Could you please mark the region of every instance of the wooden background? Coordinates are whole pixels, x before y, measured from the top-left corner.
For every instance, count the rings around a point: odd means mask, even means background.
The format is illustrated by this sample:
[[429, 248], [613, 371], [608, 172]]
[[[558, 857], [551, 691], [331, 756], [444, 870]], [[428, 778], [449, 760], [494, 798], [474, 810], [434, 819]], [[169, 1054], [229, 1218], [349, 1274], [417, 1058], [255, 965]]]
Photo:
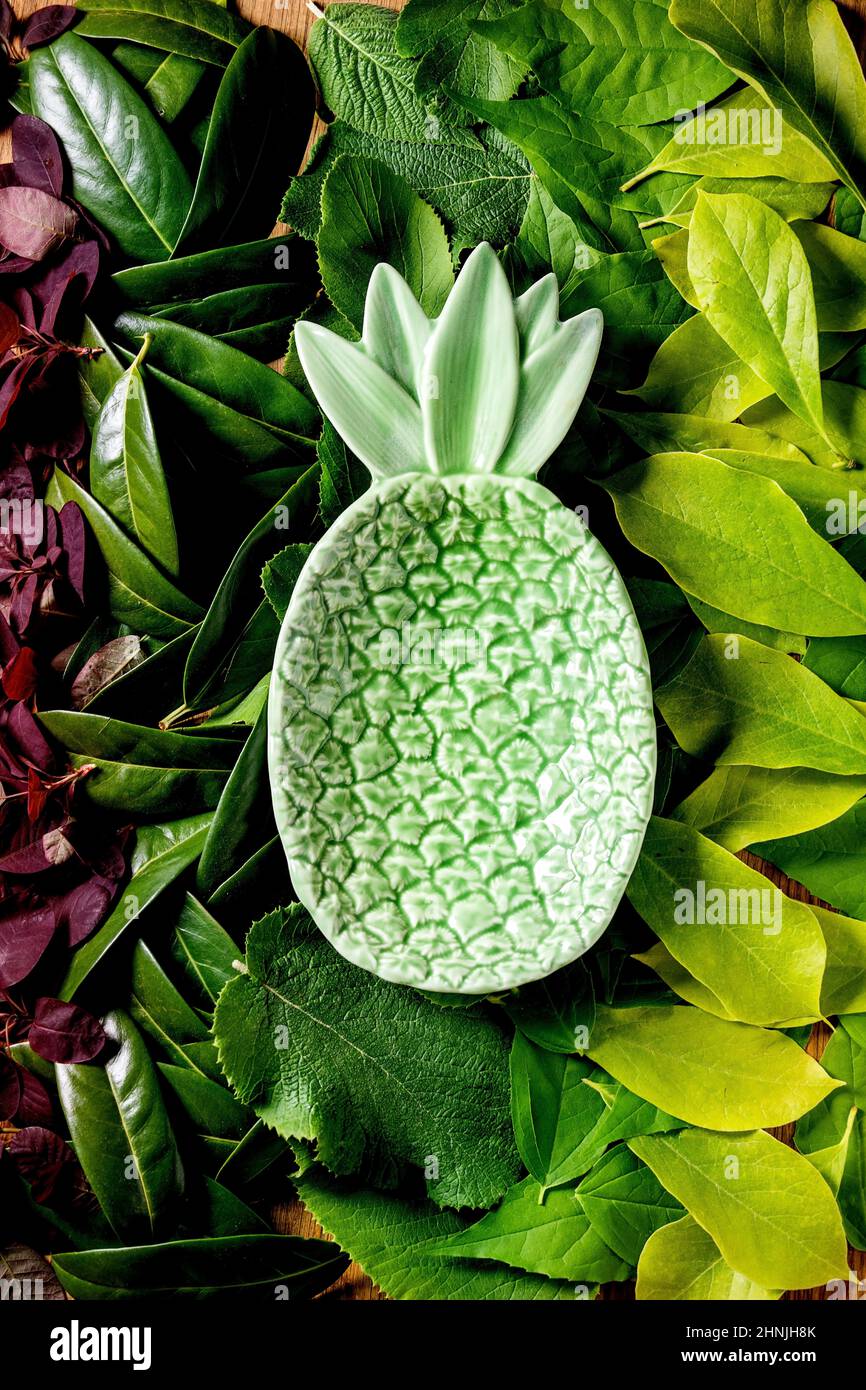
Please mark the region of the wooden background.
[[[254, 23], [269, 25], [288, 34], [303, 46], [315, 18], [315, 5], [309, 6], [305, 0], [238, 0], [237, 6], [240, 13]], [[380, 1300], [385, 1298], [358, 1266], [352, 1264], [334, 1287], [318, 1297], [325, 1300]], [[273, 1219], [278, 1231], [308, 1236], [320, 1236], [324, 1234], [298, 1201], [287, 1201], [274, 1208]], [[845, 12], [862, 60], [866, 60], [866, 0], [836, 0]], [[744, 852], [741, 858], [761, 870], [789, 896], [807, 902], [816, 901], [798, 884], [792, 882], [775, 869]], [[602, 1290], [601, 1298], [626, 1301], [634, 1296], [630, 1286], [608, 1285]], [[829, 1032], [823, 1024], [815, 1026], [808, 1051], [820, 1057]], [[851, 1267], [860, 1279], [866, 1277], [866, 1253], [851, 1251], [850, 1256]], [[799, 1291], [784, 1296], [790, 1300], [811, 1300], [825, 1298], [825, 1289], [819, 1288], [811, 1291]], [[23, 15], [39, 7], [46, 0], [14, 0], [16, 10]], [[9, 158], [9, 145], [0, 132], [0, 160]], [[790, 1142], [793, 1125], [773, 1132]], [[386, 0], [390, 8], [401, 9], [407, 0]], [[321, 127], [318, 122], [310, 143], [319, 135]], [[374, 0], [360, 0], [370, 4]]]

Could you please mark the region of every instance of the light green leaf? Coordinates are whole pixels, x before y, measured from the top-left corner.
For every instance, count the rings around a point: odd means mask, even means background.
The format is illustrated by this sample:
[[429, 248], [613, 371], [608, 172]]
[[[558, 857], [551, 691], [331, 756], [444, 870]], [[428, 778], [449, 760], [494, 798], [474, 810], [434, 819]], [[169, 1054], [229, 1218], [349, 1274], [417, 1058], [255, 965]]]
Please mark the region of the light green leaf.
[[439, 1211], [430, 1203], [412, 1202], [380, 1192], [338, 1183], [317, 1168], [295, 1182], [303, 1203], [324, 1228], [384, 1292], [394, 1299], [420, 1301], [456, 1300], [481, 1301], [575, 1300], [574, 1284], [535, 1275], [522, 1275], [498, 1266], [480, 1266], [473, 1261], [456, 1259], [445, 1262], [430, 1249], [450, 1236], [461, 1233], [467, 1225], [456, 1213]]
[[854, 528], [862, 515], [866, 514], [866, 486], [860, 481], [856, 472], [847, 470], [843, 473], [796, 460], [783, 460], [770, 456], [724, 448], [707, 450], [714, 457], [730, 466], [774, 480], [797, 504], [814, 530], [832, 540]]
[[435, 1155], [438, 1175], [427, 1178], [428, 1191], [440, 1205], [489, 1206], [515, 1180], [517, 1165], [508, 1112], [506, 1039], [490, 1018], [459, 1009], [443, 1009], [408, 990], [346, 963], [314, 929], [307, 915], [300, 908], [274, 914], [257, 923], [247, 939], [246, 971], [226, 986], [217, 1004], [214, 1029], [223, 1069], [241, 1100], [251, 1103], [257, 1114], [286, 1138], [316, 1139], [318, 1158], [334, 1172], [355, 1173], [362, 1167], [380, 1181], [393, 1182], [401, 1165], [424, 1170]]
[[680, 1203], [662, 1188], [649, 1168], [639, 1161], [625, 1144], [619, 1144], [608, 1152], [578, 1186], [576, 1196], [590, 1220], [593, 1230], [611, 1249], [631, 1266], [637, 1265], [643, 1246], [654, 1231], [678, 1218], [682, 1210]]
[[629, 1148], [651, 1168], [663, 1186], [683, 1203], [688, 1213], [712, 1236], [728, 1266], [765, 1289], [809, 1288], [847, 1272], [845, 1239], [838, 1210], [826, 1183], [807, 1160], [764, 1132], [733, 1135], [686, 1129], [673, 1135], [642, 1137], [630, 1141]]
[[832, 823], [784, 838], [763, 841], [752, 845], [753, 852], [782, 869], [787, 876], [804, 885], [811, 893], [856, 918], [866, 918], [866, 801], [858, 802]]
[[433, 209], [423, 202], [405, 181], [379, 162], [344, 156], [338, 159], [326, 178], [322, 196], [322, 224], [317, 243], [323, 283], [330, 300], [359, 331], [362, 327], [368, 282], [377, 263], [387, 262], [401, 274], [427, 316], [434, 317], [441, 311], [453, 282], [450, 249], [441, 222]]
[[[830, 443], [789, 410], [776, 396], [751, 405], [744, 417], [744, 424], [768, 429], [800, 447], [815, 463], [827, 468], [839, 469], [841, 460], [852, 460], [862, 465], [866, 463], [866, 391], [855, 384], [824, 378], [822, 385], [824, 424]], [[836, 354], [835, 345], [840, 340], [837, 335], [821, 335], [822, 369], [834, 365], [844, 354]], [[844, 470], [837, 482], [839, 497], [847, 502], [849, 478]], [[824, 356], [828, 348], [832, 348], [829, 356]], [[851, 341], [841, 335], [841, 341]]]
[[866, 88], [857, 55], [833, 0], [767, 0], [758, 7], [750, 0], [672, 0], [670, 21], [689, 37], [717, 55], [731, 70], [751, 84], [766, 101], [779, 108], [786, 123], [807, 139], [863, 203], [866, 186]]
[[[837, 1197], [848, 1241], [858, 1249], [866, 1248], [866, 1115], [866, 1033], [861, 1016], [843, 1016], [823, 1051], [822, 1064], [829, 1074], [844, 1082], [844, 1087], [822, 1102], [798, 1123], [795, 1134], [796, 1147], [812, 1160], [817, 1156], [819, 1169], [835, 1181], [841, 1149], [845, 1149], [843, 1169]], [[851, 1125], [852, 1107], [857, 1108]]]
[[784, 1034], [715, 1018], [693, 1006], [655, 1006], [599, 1010], [587, 1054], [636, 1094], [687, 1123], [733, 1131], [782, 1124], [799, 1117], [835, 1088], [820, 1066]]
[[734, 854], [756, 841], [778, 836], [796, 835], [835, 820], [866, 794], [866, 776], [836, 776], [804, 767], [773, 769], [745, 766], [720, 766], [670, 813], [673, 818], [692, 826]]
[[794, 445], [765, 431], [706, 417], [684, 414], [644, 412], [628, 413], [604, 410], [604, 415], [612, 420], [647, 454], [670, 452], [703, 452], [728, 449], [808, 462], [807, 456]]
[[794, 223], [792, 228], [804, 249], [810, 268], [820, 329], [850, 332], [866, 328], [866, 243], [826, 226], [810, 222]]
[[628, 1278], [629, 1266], [604, 1241], [574, 1190], [546, 1192], [530, 1177], [508, 1190], [498, 1208], [464, 1230], [429, 1248], [431, 1254], [471, 1259], [494, 1260], [528, 1272], [585, 1283], [599, 1283]]
[[516, 11], [475, 28], [524, 65], [531, 67], [542, 86], [573, 109], [619, 124], [640, 124], [660, 122], [711, 98], [730, 85], [732, 76], [717, 60], [687, 44], [667, 20], [667, 0], [594, 0], [593, 5], [578, 6], [571, 0], [533, 0]]
[[823, 935], [814, 915], [806, 905], [787, 898], [760, 874], [686, 824], [655, 817], [650, 822], [638, 864], [628, 886], [629, 900], [679, 963], [717, 996], [730, 1016], [748, 1024], [787, 1026], [821, 1017], [820, 993], [826, 958]]
[[[734, 193], [747, 194], [767, 204], [788, 222], [819, 217], [825, 209], [838, 185], [832, 182], [804, 183], [776, 177], [739, 178], [706, 176], [695, 180], [686, 190], [675, 206], [655, 220], [687, 228], [699, 195], [704, 192], [717, 194]], [[640, 224], [645, 227], [654, 225], [654, 220]]]
[[690, 608], [708, 633], [738, 634], [782, 652], [803, 656], [809, 643], [805, 637], [736, 618], [720, 609], [707, 604], [685, 593]]
[[749, 86], [722, 100], [709, 110], [702, 109], [688, 119], [678, 121], [674, 134], [648, 165], [630, 179], [626, 189], [657, 171], [677, 172], [708, 178], [748, 179], [777, 178], [802, 183], [826, 183], [837, 178], [834, 168], [813, 145], [780, 117], [779, 111]]
[[[866, 632], [866, 585], [841, 556], [813, 532], [799, 508], [772, 479], [739, 470], [704, 454], [677, 453], [651, 456], [601, 483], [613, 496], [618, 520], [630, 542], [660, 562], [682, 588], [701, 600], [745, 620], [808, 635], [842, 635]], [[743, 512], [758, 520], [743, 526]]]
[[766, 1289], [734, 1270], [726, 1263], [713, 1239], [688, 1213], [680, 1220], [660, 1228], [648, 1240], [641, 1255], [637, 1271], [636, 1297], [638, 1301], [776, 1301], [780, 1292]]
[[635, 954], [635, 959], [654, 971], [669, 989], [685, 1002], [693, 1005], [718, 1018], [736, 1022], [734, 1017], [712, 990], [688, 971], [671, 953], [666, 946], [659, 942], [646, 950]]
[[713, 328], [762, 381], [766, 381], [787, 406], [821, 434], [825, 434], [818, 357], [817, 319], [809, 267], [804, 251], [789, 225], [766, 205], [744, 195], [700, 195], [691, 218], [688, 242], [688, 272], [701, 308]]
[[658, 349], [651, 363], [645, 380], [640, 387], [622, 394], [638, 396], [651, 410], [705, 416], [724, 422], [733, 421], [748, 408], [770, 394], [770, 390], [713, 329], [703, 314], [695, 314], [674, 330]]
[[746, 764], [765, 768], [802, 767], [846, 775], [866, 773], [866, 725], [861, 715], [802, 665], [747, 638], [737, 638], [737, 655], [729, 656], [730, 649], [724, 635], [706, 636], [686, 668], [656, 695], [658, 707], [681, 747], [694, 756], [709, 757], [722, 764]]

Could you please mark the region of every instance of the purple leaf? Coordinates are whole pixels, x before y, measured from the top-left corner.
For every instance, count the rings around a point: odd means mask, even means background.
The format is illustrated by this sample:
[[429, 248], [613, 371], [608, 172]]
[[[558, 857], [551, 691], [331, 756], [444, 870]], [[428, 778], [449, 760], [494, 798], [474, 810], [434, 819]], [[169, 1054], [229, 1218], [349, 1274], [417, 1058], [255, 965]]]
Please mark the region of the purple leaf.
[[21, 38], [25, 47], [32, 48], [50, 41], [66, 31], [76, 21], [79, 12], [73, 7], [60, 5], [49, 5], [38, 10], [26, 21]]
[[34, 1200], [41, 1203], [49, 1199], [63, 1177], [74, 1183], [78, 1170], [78, 1164], [73, 1151], [60, 1136], [41, 1126], [31, 1126], [19, 1130], [8, 1143], [7, 1151], [21, 1177], [30, 1184]]
[[26, 907], [3, 904], [5, 910], [0, 920], [0, 988], [8, 988], [24, 979], [36, 965], [50, 943], [55, 931], [55, 913], [47, 906]]
[[62, 196], [63, 170], [60, 148], [52, 130], [46, 123], [32, 116], [17, 115], [12, 125], [13, 168], [19, 184], [39, 189], [58, 198]]
[[13, 187], [0, 188], [0, 243], [14, 254], [38, 261], [74, 235], [78, 224], [78, 216], [74, 209], [40, 188]]
[[0, 38], [7, 40], [10, 39], [17, 22], [15, 13], [11, 5], [8, 0], [0, 0]]
[[80, 1063], [92, 1061], [101, 1051], [105, 1043], [105, 1033], [100, 1023], [94, 1016], [78, 1006], [48, 997], [41, 997], [35, 1002], [34, 1021], [27, 1036], [32, 1050], [46, 1060], [57, 1063]]
[[11, 1121], [17, 1113], [20, 1102], [22, 1089], [21, 1078], [21, 1070], [5, 1052], [0, 1052], [0, 1121], [6, 1122]]
[[21, 1067], [21, 1095], [18, 1108], [14, 1120], [18, 1126], [49, 1124], [53, 1117], [53, 1107], [51, 1098], [46, 1088], [40, 1079], [25, 1069]]
[[2, 355], [17, 343], [20, 331], [18, 318], [9, 306], [0, 301], [0, 355]]

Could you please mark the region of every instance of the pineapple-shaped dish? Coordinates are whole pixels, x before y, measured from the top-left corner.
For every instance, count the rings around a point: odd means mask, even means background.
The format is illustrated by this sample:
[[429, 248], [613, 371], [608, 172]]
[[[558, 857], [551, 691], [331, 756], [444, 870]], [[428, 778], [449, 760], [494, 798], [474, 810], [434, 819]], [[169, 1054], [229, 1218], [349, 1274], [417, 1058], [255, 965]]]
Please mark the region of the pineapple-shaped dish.
[[466, 260], [439, 319], [429, 321], [400, 275], [382, 263], [370, 279], [361, 341], [353, 344], [319, 326], [300, 322], [295, 332], [299, 358], [322, 410], [371, 473], [372, 487], [340, 516], [305, 561], [281, 629], [269, 704], [269, 759], [276, 815], [295, 890], [323, 933], [347, 959], [389, 980], [440, 992], [478, 994], [507, 989], [547, 975], [587, 951], [608, 925], [636, 861], [651, 808], [655, 766], [655, 731], [647, 659], [637, 621], [618, 570], [581, 520], [534, 479], [537, 471], [565, 436], [582, 399], [599, 351], [603, 317], [594, 309], [560, 324], [557, 280], [550, 274], [515, 300], [494, 250], [483, 244]]

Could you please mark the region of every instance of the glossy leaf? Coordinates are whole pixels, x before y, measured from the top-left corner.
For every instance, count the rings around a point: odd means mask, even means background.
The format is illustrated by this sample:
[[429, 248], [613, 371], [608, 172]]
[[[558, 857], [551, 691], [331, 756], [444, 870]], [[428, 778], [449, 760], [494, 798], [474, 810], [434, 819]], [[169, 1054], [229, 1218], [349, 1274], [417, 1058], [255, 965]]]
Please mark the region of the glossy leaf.
[[249, 32], [249, 24], [224, 7], [202, 0], [135, 0], [131, 5], [115, 0], [88, 0], [83, 18], [76, 29], [77, 33], [91, 38], [124, 40], [222, 67], [229, 62], [238, 46]]
[[202, 618], [202, 610], [175, 587], [101, 506], [69, 475], [58, 469], [54, 474], [47, 497], [61, 505], [69, 500], [77, 503], [91, 527], [107, 568], [110, 608], [114, 617], [135, 631], [166, 639], [180, 636]]
[[303, 287], [315, 280], [315, 258], [307, 244], [293, 234], [289, 234], [177, 257], [164, 261], [128, 267], [113, 274], [112, 284], [122, 304], [128, 307], [158, 306], [162, 308], [197, 300], [206, 301], [213, 296], [254, 285], [292, 286], [300, 297]]
[[587, 1169], [574, 1165], [574, 1155], [604, 1113], [604, 1103], [600, 1095], [584, 1082], [595, 1069], [582, 1058], [546, 1051], [537, 1047], [519, 1032], [515, 1035], [510, 1058], [512, 1124], [521, 1159], [542, 1191], [573, 1180]]
[[98, 931], [76, 951], [58, 993], [58, 997], [71, 1000], [94, 968], [129, 926], [137, 920], [143, 910], [160, 895], [197, 856], [205, 839], [210, 815], [193, 817], [159, 826], [150, 826], [138, 830], [131, 862], [132, 875], [124, 895]]
[[[188, 430], [203, 431], [221, 449], [237, 459], [245, 466], [286, 461], [286, 452], [311, 443], [317, 414], [308, 401], [283, 377], [238, 350], [170, 320], [127, 311], [119, 317], [115, 325], [118, 333], [138, 347], [148, 334], [153, 339], [148, 352], [149, 378], [158, 383]], [[162, 417], [157, 409], [158, 426]]]
[[65, 1065], [58, 1069], [58, 1091], [77, 1156], [108, 1220], [119, 1238], [151, 1238], [170, 1224], [183, 1189], [183, 1170], [161, 1094], [158, 1077], [139, 1032], [125, 1014], [116, 1010], [103, 1019], [106, 1034], [118, 1049], [105, 1065]]
[[729, 1266], [764, 1288], [808, 1288], [847, 1273], [846, 1247], [839, 1214], [831, 1192], [815, 1169], [803, 1157], [762, 1131], [734, 1136], [690, 1129], [671, 1135], [643, 1137], [630, 1141], [629, 1148], [651, 1168], [661, 1182], [712, 1237]]
[[74, 34], [66, 34], [46, 48], [36, 51], [29, 62], [34, 113], [51, 125], [62, 142], [73, 172], [72, 192], [116, 242], [121, 252], [129, 258], [151, 261], [165, 259], [173, 249], [193, 191], [182, 162], [145, 102], [96, 48]]
[[729, 659], [724, 635], [706, 636], [686, 668], [657, 694], [657, 704], [680, 746], [694, 756], [711, 757], [719, 764], [739, 764], [773, 768], [806, 767], [837, 774], [856, 775], [866, 772], [866, 747], [863, 743], [864, 717], [803, 666], [747, 638], [738, 638], [738, 656]]
[[176, 537], [170, 499], [141, 371], [141, 365], [147, 349], [147, 341], [137, 358], [104, 400], [94, 426], [90, 457], [90, 490], [95, 498], [165, 571], [176, 577], [179, 563]]
[[264, 706], [223, 789], [196, 872], [196, 889], [206, 899], [247, 860], [275, 831], [267, 769], [267, 705]]
[[783, 838], [758, 842], [753, 845], [754, 852], [783, 870], [791, 878], [804, 885], [811, 893], [856, 918], [866, 918], [866, 853], [864, 849], [864, 828], [866, 824], [866, 802], [859, 801], [837, 819], [823, 826]]
[[240, 1139], [247, 1130], [254, 1118], [249, 1110], [238, 1102], [227, 1088], [192, 1070], [166, 1063], [158, 1063], [159, 1071], [163, 1081], [170, 1089], [188, 1119], [198, 1132], [231, 1139]]
[[77, 1299], [124, 1300], [164, 1298], [201, 1299], [218, 1296], [275, 1298], [308, 1298], [328, 1287], [343, 1271], [348, 1261], [333, 1244], [319, 1240], [306, 1240], [295, 1236], [263, 1234], [172, 1241], [168, 1243], [116, 1249], [55, 1254], [53, 1265], [67, 1293]]
[[[616, 474], [602, 484], [613, 494], [618, 520], [630, 542], [659, 561], [682, 588], [704, 602], [749, 621], [808, 635], [839, 635], [866, 631], [866, 585], [845, 560], [811, 530], [799, 508], [782, 491], [776, 482], [702, 454], [658, 454]], [[752, 520], [742, 523], [744, 509]]]
[[188, 976], [200, 987], [204, 999], [214, 1004], [223, 986], [233, 975], [233, 961], [238, 958], [239, 949], [218, 922], [191, 894], [186, 894], [174, 926], [171, 948], [173, 957], [183, 968]]
[[80, 344], [95, 351], [92, 356], [82, 356], [77, 361], [77, 365], [82, 411], [88, 429], [92, 430], [103, 401], [123, 375], [124, 367], [92, 319], [85, 317], [80, 337]]
[[178, 256], [247, 241], [266, 235], [274, 222], [287, 177], [297, 172], [305, 149], [314, 113], [316, 91], [302, 52], [290, 37], [268, 27], [257, 27], [243, 40], [226, 67], [215, 100], [192, 201], [174, 250]]
[[677, 1005], [600, 1010], [588, 1047], [589, 1056], [634, 1093], [685, 1122], [730, 1131], [781, 1124], [801, 1116], [835, 1087], [817, 1063], [781, 1033], [715, 1018], [697, 1008]]

